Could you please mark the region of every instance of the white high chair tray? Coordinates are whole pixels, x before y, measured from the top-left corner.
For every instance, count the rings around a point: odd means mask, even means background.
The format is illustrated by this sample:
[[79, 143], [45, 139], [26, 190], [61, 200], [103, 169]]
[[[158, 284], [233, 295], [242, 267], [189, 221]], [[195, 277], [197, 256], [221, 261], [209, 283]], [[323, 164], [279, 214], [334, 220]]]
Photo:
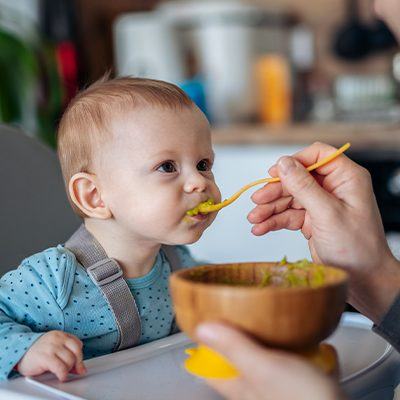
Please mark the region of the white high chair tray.
[[[222, 398], [207, 387], [201, 380], [190, 375], [183, 369], [183, 362], [186, 357], [183, 350], [193, 344], [184, 334], [180, 333], [142, 346], [85, 361], [89, 372], [84, 378], [72, 376], [66, 383], [60, 383], [53, 375], [48, 374], [35, 378], [18, 378], [0, 386], [0, 399], [2, 390], [8, 390], [15, 394], [29, 393], [36, 399], [53, 399], [57, 398], [87, 400], [124, 400], [128, 398], [134, 400], [177, 400], [181, 399], [202, 400], [216, 400]], [[372, 400], [376, 398], [382, 400], [393, 399], [393, 389], [397, 384], [400, 367], [400, 357], [384, 340], [371, 331], [372, 322], [359, 314], [345, 313], [337, 330], [328, 341], [336, 347], [339, 355], [341, 374], [340, 383], [345, 390], [352, 398]], [[377, 397], [373, 397], [373, 393], [377, 393]], [[14, 397], [20, 399], [29, 397]]]

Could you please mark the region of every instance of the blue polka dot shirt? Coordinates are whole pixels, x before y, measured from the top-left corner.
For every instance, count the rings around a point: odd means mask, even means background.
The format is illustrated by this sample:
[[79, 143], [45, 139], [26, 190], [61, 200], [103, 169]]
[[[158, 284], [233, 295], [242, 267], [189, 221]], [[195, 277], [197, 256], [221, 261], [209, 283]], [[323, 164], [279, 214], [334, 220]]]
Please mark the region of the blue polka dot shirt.
[[[0, 380], [4, 380], [12, 376], [14, 367], [38, 338], [46, 332], [53, 330], [60, 330], [76, 335], [83, 343], [84, 359], [111, 353], [118, 339], [118, 330], [113, 316], [107, 302], [98, 288], [92, 281], [86, 271], [77, 261], [73, 253], [59, 245], [25, 259], [17, 269], [9, 272], [0, 279]], [[170, 335], [173, 318], [172, 305], [168, 287], [168, 281], [171, 270], [164, 253], [160, 251], [150, 272], [144, 276], [126, 281], [135, 299], [141, 319], [141, 336], [138, 345]], [[196, 265], [187, 248], [183, 246], [176, 246], [177, 252], [183, 266], [188, 267]]]

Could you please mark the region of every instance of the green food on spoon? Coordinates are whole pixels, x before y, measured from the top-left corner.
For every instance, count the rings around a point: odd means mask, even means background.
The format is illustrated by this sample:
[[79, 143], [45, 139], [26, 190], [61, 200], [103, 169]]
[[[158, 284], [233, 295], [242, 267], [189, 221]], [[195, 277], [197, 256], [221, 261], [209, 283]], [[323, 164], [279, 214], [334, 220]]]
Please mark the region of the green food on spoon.
[[189, 216], [194, 216], [199, 214], [200, 213], [204, 212], [208, 212], [208, 207], [213, 205], [215, 204], [213, 199], [208, 199], [207, 201], [200, 203], [196, 207], [192, 209], [187, 211], [186, 214]]

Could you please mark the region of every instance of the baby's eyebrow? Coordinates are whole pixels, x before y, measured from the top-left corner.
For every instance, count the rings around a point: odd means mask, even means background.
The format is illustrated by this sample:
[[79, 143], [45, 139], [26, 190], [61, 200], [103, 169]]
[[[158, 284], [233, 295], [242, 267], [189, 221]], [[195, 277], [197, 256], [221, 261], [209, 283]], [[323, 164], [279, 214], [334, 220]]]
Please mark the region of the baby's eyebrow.
[[204, 159], [206, 158], [209, 159], [212, 163], [215, 159], [215, 154], [213, 150], [211, 153], [206, 154], [203, 158]]
[[169, 158], [173, 158], [177, 156], [178, 154], [176, 151], [172, 150], [163, 150], [159, 152], [151, 155], [150, 154], [150, 158], [152, 158], [156, 159], [156, 158], [160, 159], [164, 158], [168, 159]]

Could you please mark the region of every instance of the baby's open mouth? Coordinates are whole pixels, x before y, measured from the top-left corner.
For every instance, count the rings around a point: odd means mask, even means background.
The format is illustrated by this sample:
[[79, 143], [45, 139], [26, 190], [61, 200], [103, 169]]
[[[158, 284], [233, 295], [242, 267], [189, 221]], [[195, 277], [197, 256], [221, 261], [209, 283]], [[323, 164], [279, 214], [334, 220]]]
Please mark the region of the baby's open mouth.
[[209, 214], [207, 213], [198, 213], [198, 214], [190, 216], [191, 217], [187, 216], [185, 217], [188, 218], [189, 218], [196, 221], [201, 221], [206, 220], [209, 216]]
[[207, 201], [200, 203], [195, 207], [194, 208], [187, 211], [186, 214], [189, 216], [205, 215], [213, 211], [209, 209], [210, 207], [211, 206], [215, 204], [213, 199], [209, 198]]

